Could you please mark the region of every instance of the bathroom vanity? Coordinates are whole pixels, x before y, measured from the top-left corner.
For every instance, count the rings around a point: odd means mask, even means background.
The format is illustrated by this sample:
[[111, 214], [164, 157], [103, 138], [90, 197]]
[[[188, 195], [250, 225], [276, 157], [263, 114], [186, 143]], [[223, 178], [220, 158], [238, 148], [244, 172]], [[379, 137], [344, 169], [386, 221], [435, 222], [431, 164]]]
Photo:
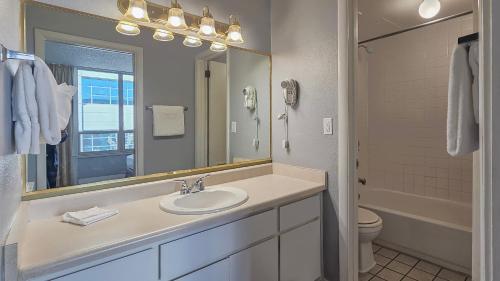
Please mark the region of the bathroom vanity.
[[[179, 184], [169, 180], [24, 202], [21, 207], [14, 227], [9, 238], [6, 256], [18, 262], [7, 271], [11, 276], [23, 280], [55, 280], [62, 281], [97, 280], [180, 280], [184, 281], [259, 280], [315, 280], [322, 277], [321, 256], [321, 193], [325, 187], [325, 172], [274, 163], [214, 173], [206, 180], [207, 190], [220, 186], [240, 189], [248, 193], [248, 200], [241, 205], [221, 212], [201, 215], [181, 215], [165, 212], [158, 206], [168, 193], [178, 192]], [[120, 210], [119, 214], [110, 218], [85, 227], [61, 222], [60, 215], [67, 211], [95, 206]]]

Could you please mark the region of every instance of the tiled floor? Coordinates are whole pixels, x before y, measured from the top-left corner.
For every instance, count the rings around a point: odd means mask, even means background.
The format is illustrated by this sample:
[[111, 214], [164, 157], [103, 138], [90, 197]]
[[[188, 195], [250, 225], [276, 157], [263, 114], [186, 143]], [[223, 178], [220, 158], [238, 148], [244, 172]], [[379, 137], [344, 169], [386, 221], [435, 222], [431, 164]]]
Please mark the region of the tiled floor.
[[359, 281], [443, 281], [471, 281], [471, 277], [442, 267], [420, 259], [407, 255], [403, 253], [374, 244], [375, 259], [377, 264], [369, 273], [359, 274]]

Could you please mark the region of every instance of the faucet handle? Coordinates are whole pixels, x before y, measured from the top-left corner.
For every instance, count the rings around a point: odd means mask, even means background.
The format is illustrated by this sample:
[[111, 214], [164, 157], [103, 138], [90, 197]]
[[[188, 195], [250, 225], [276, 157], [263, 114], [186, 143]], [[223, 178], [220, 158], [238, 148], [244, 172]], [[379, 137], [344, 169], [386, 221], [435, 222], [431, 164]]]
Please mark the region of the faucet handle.
[[202, 183], [204, 179], [212, 175], [208, 174], [205, 174], [207, 175], [202, 176], [197, 179], [196, 178], [195, 184], [197, 184]]
[[211, 175], [209, 174], [207, 174], [203, 176], [198, 178], [193, 184], [192, 192], [196, 192], [203, 191], [205, 188], [203, 180]]
[[187, 181], [188, 180], [182, 179], [175, 179], [174, 182], [181, 183], [181, 185], [180, 194], [183, 195], [188, 194], [190, 191]]

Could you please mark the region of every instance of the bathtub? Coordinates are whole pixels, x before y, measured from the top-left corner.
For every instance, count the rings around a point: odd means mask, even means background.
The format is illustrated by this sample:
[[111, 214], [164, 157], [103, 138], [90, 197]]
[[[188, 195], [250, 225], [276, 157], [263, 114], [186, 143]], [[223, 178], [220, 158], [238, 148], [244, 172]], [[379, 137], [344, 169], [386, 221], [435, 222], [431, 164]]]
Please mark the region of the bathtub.
[[382, 189], [366, 188], [361, 188], [359, 205], [376, 213], [383, 219], [383, 229], [376, 241], [380, 244], [430, 261], [448, 268], [470, 274], [472, 263], [472, 208], [470, 204], [459, 203]]

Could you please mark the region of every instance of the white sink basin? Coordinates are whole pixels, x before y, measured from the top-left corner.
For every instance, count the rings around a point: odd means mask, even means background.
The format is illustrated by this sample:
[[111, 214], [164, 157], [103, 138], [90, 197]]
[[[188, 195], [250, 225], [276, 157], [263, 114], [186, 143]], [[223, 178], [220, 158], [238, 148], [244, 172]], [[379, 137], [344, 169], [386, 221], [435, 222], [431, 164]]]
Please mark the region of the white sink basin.
[[189, 214], [193, 215], [198, 214], [203, 214], [219, 212], [225, 210], [238, 206], [244, 203], [248, 200], [248, 194], [243, 190], [230, 187], [215, 187], [211, 188], [208, 188], [200, 192], [182, 195], [177, 192], [168, 195], [160, 201], [160, 208], [167, 212], [175, 214]]

